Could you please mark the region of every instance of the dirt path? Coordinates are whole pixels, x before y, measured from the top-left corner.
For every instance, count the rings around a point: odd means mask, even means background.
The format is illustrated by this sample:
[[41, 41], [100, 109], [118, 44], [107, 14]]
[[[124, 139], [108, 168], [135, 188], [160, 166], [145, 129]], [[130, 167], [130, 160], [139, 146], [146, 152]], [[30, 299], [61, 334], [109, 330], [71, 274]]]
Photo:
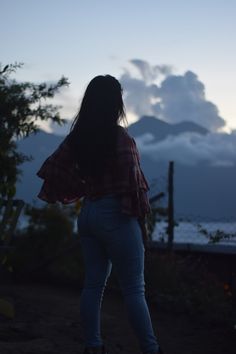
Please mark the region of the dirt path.
[[[83, 338], [79, 318], [79, 291], [51, 286], [31, 284], [32, 285], [1, 286], [0, 295], [11, 300], [15, 303], [16, 315], [14, 319], [10, 321], [0, 316], [0, 354], [78, 354], [83, 352]], [[219, 327], [210, 327], [185, 315], [172, 315], [163, 311], [158, 311], [156, 307], [149, 305], [155, 331], [162, 344], [165, 354], [236, 354], [236, 330], [228, 331]], [[107, 289], [104, 298], [102, 316], [102, 330], [103, 338], [110, 350], [110, 354], [126, 353], [135, 354], [139, 353], [138, 343], [129, 325], [123, 303], [119, 294], [115, 294]]]

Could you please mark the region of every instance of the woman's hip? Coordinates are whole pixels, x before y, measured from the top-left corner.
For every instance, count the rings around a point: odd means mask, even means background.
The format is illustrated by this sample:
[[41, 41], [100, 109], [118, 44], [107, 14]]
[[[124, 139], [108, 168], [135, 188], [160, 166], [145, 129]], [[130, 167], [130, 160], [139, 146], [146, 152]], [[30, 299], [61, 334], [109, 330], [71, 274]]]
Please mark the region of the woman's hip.
[[126, 214], [121, 211], [121, 201], [119, 197], [114, 195], [107, 195], [95, 200], [90, 200], [85, 198], [78, 220], [78, 230], [82, 236], [93, 237], [91, 236], [100, 238], [104, 241], [112, 241], [119, 240], [125, 242], [141, 242], [142, 240], [141, 230], [138, 222], [137, 217]]

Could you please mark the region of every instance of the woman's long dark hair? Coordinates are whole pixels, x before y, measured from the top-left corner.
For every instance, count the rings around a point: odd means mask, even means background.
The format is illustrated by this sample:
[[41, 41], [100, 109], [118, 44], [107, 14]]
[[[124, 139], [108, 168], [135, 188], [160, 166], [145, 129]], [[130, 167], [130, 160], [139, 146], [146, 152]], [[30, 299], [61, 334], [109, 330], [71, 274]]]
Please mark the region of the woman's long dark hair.
[[84, 178], [88, 176], [97, 178], [101, 176], [104, 170], [108, 156], [115, 156], [118, 130], [118, 125], [121, 120], [125, 119], [125, 111], [122, 96], [122, 89], [118, 80], [108, 74], [104, 76], [100, 75], [91, 80], [85, 92], [79, 111], [72, 124], [68, 140], [73, 152], [82, 176]]

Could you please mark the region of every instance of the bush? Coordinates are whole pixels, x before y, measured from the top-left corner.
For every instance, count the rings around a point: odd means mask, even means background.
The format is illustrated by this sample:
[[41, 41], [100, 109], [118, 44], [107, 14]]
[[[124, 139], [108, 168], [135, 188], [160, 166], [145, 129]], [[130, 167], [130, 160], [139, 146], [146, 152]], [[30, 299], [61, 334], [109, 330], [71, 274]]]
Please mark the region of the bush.
[[146, 277], [147, 293], [149, 297], [157, 306], [159, 310], [169, 311], [179, 313], [187, 313], [188, 315], [198, 317], [211, 323], [221, 323], [233, 325], [233, 303], [232, 296], [226, 292], [222, 283], [215, 274], [209, 272], [200, 256], [196, 256], [189, 255], [185, 257], [174, 253], [158, 254], [152, 253], [146, 261]]
[[80, 246], [78, 242], [78, 235], [75, 236], [73, 229], [76, 215], [74, 209], [66, 207], [66, 208], [56, 205], [50, 205], [42, 208], [38, 208], [27, 206], [25, 213], [29, 218], [28, 226], [23, 230], [19, 231], [13, 241], [13, 250], [8, 257], [8, 261], [17, 275], [26, 276], [32, 275], [45, 278], [45, 280], [54, 278], [58, 280], [67, 281], [75, 279], [80, 280], [83, 274], [83, 263], [81, 257]]

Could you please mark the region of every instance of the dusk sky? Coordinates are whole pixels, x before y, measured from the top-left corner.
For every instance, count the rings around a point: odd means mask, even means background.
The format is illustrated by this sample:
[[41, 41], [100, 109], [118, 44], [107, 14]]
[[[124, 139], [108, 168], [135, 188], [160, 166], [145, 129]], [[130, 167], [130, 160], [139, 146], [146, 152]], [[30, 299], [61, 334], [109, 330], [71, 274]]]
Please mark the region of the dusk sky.
[[[125, 89], [125, 83], [129, 84], [127, 77], [146, 81], [145, 85], [158, 84], [164, 79], [163, 72], [153, 75], [157, 66], [167, 65], [170, 69], [171, 74], [186, 79], [185, 72], [190, 71], [196, 75], [188, 75], [193, 82], [201, 82], [206, 88], [202, 86], [200, 94], [205, 93], [205, 99], [216, 106], [225, 124], [221, 129], [228, 132], [236, 128], [236, 106], [235, 102], [236, 84], [236, 20], [236, 0], [164, 0], [120, 1], [108, 0], [40, 0], [0, 0], [1, 19], [0, 23], [1, 43], [1, 54], [0, 61], [3, 65], [15, 62], [24, 62], [25, 66], [17, 75], [18, 80], [47, 81], [55, 81], [63, 75], [69, 78], [70, 85], [57, 99], [64, 107], [62, 113], [65, 118], [72, 118], [79, 107], [79, 101], [89, 81], [95, 76], [101, 74], [110, 74], [122, 80]], [[145, 107], [135, 107], [132, 101], [128, 109], [128, 118], [130, 122], [138, 117], [139, 112], [145, 113]], [[163, 117], [171, 113], [163, 109]]]

